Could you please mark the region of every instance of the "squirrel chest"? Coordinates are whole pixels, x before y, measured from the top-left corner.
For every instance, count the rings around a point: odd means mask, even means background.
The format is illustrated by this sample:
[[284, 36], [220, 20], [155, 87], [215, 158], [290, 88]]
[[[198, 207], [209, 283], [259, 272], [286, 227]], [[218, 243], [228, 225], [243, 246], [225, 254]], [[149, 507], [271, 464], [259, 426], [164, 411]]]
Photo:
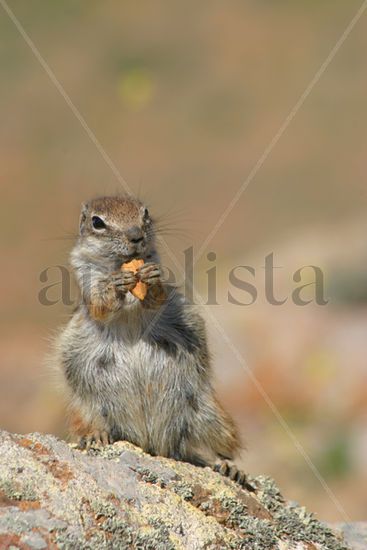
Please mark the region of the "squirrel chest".
[[[63, 360], [66, 376], [69, 383], [82, 400], [92, 401], [112, 414], [119, 407], [123, 408], [125, 400], [129, 400], [129, 410], [144, 406], [149, 415], [155, 409], [159, 408], [163, 399], [169, 400], [170, 392], [175, 392], [176, 402], [182, 397], [185, 402], [185, 394], [190, 391], [193, 373], [188, 373], [185, 363], [181, 364], [176, 355], [171, 353], [165, 341], [157, 342], [145, 329], [145, 325], [140, 318], [133, 319], [130, 312], [129, 322], [120, 322], [102, 328], [91, 322], [87, 324], [76, 318], [66, 338], [68, 345], [63, 352]], [[75, 345], [70, 345], [70, 337], [75, 337]]]

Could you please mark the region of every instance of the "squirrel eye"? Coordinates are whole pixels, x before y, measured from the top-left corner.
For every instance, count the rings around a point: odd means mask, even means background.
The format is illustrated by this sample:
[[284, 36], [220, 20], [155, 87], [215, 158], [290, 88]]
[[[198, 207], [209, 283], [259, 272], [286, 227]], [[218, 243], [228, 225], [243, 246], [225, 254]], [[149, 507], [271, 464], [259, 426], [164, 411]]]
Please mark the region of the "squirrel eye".
[[106, 228], [106, 226], [104, 222], [101, 218], [97, 216], [93, 216], [92, 219], [92, 224], [93, 228], [97, 230], [101, 230]]
[[148, 220], [149, 218], [149, 212], [147, 208], [145, 208], [143, 216], [144, 220]]

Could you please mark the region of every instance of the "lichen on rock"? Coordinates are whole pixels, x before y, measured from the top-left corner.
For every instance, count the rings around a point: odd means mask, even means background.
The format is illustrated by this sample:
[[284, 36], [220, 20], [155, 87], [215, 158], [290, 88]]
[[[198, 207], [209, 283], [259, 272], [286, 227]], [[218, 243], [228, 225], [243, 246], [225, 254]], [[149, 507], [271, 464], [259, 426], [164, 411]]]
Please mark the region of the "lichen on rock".
[[40, 549], [44, 548], [106, 550], [111, 549], [172, 550], [181, 549], [308, 550], [347, 550], [348, 546], [341, 537], [302, 508], [286, 502], [272, 480], [261, 476], [249, 480], [256, 492], [249, 492], [211, 470], [159, 457], [152, 457], [127, 442], [119, 442], [105, 448], [82, 452], [52, 436], [36, 434], [23, 436], [0, 432], [0, 548]]

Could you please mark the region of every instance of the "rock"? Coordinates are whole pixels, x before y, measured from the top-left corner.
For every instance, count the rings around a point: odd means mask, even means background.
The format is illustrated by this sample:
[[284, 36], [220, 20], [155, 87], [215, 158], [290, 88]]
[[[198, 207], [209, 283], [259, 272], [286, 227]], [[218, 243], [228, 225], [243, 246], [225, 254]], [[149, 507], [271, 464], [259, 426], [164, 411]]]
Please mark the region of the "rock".
[[350, 545], [353, 550], [367, 550], [367, 523], [361, 522], [357, 523], [346, 523], [334, 526], [338, 529], [344, 534], [346, 540]]
[[129, 443], [120, 442], [100, 450], [94, 448], [88, 453], [79, 451], [52, 436], [36, 434], [24, 436], [0, 432], [0, 549], [27, 549], [128, 549], [166, 550], [175, 549], [243, 549], [346, 550], [346, 543], [328, 527], [319, 522], [303, 508], [286, 502], [272, 480], [262, 476], [249, 479], [256, 492], [245, 490], [209, 469], [158, 457], [151, 457]]

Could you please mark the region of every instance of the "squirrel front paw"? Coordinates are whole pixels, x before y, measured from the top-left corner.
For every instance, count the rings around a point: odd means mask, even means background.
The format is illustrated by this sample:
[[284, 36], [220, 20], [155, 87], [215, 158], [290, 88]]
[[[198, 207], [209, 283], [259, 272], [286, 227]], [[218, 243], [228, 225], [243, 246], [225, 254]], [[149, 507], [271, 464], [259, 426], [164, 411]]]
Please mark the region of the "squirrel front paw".
[[125, 294], [130, 291], [134, 289], [138, 281], [137, 274], [129, 270], [123, 270], [112, 274], [112, 282], [117, 291]]
[[149, 286], [158, 285], [161, 281], [161, 269], [159, 264], [153, 263], [146, 263], [141, 267], [140, 267], [137, 273], [138, 278], [141, 282]]

